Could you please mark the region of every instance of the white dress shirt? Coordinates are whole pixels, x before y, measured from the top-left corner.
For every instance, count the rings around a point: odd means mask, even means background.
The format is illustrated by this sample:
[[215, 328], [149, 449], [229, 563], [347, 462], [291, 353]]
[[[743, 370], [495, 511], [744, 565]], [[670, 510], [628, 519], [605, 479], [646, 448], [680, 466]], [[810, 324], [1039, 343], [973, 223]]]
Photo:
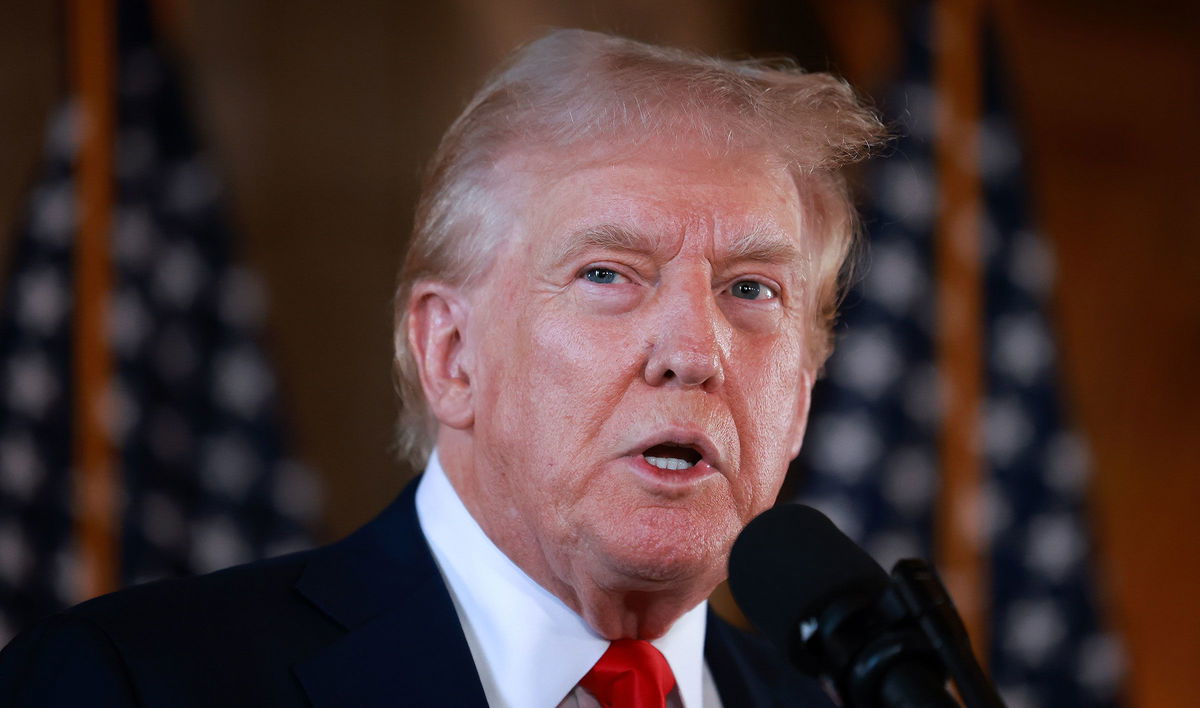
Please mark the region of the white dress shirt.
[[[419, 522], [450, 593], [479, 674], [490, 707], [547, 708], [596, 705], [594, 699], [577, 685], [607, 649], [610, 642], [594, 633], [584, 620], [556, 597], [536, 583], [492, 543], [462, 503], [433, 452], [415, 495]], [[703, 658], [707, 604], [702, 603], [682, 616], [663, 637], [650, 642], [664, 655], [678, 683], [668, 698], [668, 705], [689, 708], [720, 708], [720, 700]]]

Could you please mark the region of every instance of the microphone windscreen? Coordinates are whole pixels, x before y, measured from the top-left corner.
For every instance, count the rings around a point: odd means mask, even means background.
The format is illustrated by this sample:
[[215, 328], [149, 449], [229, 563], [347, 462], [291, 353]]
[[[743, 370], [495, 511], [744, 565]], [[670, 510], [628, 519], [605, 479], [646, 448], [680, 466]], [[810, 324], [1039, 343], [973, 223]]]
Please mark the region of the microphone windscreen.
[[818, 614], [834, 598], [856, 594], [877, 597], [889, 584], [888, 576], [871, 557], [838, 529], [824, 514], [808, 506], [787, 504], [768, 510], [751, 521], [735, 542], [731, 551], [729, 585], [738, 606], [755, 627], [804, 668], [807, 661], [799, 652], [798, 623]]

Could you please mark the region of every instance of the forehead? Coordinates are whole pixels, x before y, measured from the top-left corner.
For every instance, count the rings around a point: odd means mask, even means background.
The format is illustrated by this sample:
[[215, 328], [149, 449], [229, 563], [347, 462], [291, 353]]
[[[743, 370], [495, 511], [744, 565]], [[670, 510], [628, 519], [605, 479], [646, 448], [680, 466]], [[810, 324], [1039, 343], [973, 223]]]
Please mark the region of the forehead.
[[610, 226], [642, 237], [663, 251], [676, 252], [687, 246], [704, 249], [716, 256], [751, 237], [758, 243], [777, 241], [799, 248], [802, 235], [802, 214], [797, 189], [788, 172], [757, 154], [715, 156], [702, 152], [646, 150], [639, 154], [556, 165], [545, 155], [534, 168], [524, 170], [527, 187], [519, 232], [526, 253], [560, 249], [565, 243]]

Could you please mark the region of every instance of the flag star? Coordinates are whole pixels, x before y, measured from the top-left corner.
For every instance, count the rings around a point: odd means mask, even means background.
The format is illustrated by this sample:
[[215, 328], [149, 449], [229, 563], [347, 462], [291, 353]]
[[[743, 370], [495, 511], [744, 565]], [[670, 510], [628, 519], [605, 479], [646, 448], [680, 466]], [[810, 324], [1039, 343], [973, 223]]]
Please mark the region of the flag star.
[[936, 464], [929, 451], [917, 446], [910, 446], [898, 450], [888, 456], [887, 469], [882, 481], [884, 498], [904, 515], [911, 518], [918, 518], [922, 515], [928, 513], [934, 500], [937, 486], [937, 475]]
[[222, 516], [209, 516], [195, 520], [192, 525], [191, 563], [201, 572], [209, 572], [250, 560], [251, 554], [236, 526], [230, 519]]
[[242, 500], [250, 486], [260, 475], [263, 470], [248, 441], [235, 433], [231, 432], [205, 440], [201, 447], [201, 481], [205, 487], [234, 501]]
[[140, 272], [154, 255], [156, 234], [156, 228], [145, 205], [129, 205], [120, 207], [117, 211], [113, 236], [115, 260], [123, 268], [131, 272]]
[[205, 266], [193, 245], [185, 242], [179, 242], [170, 246], [165, 253], [160, 255], [155, 274], [154, 289], [156, 296], [180, 310], [185, 310], [190, 307], [197, 296], [206, 277]]
[[1012, 463], [1014, 459], [1028, 445], [1034, 434], [1034, 428], [1026, 412], [1017, 401], [1011, 399], [991, 400], [986, 406], [984, 439], [988, 459], [996, 466], [1005, 467]]
[[1047, 371], [1053, 357], [1052, 344], [1041, 320], [1034, 311], [999, 317], [994, 324], [995, 351], [998, 367], [1002, 372], [1021, 384], [1026, 386], [1036, 383], [1038, 377]]
[[935, 186], [930, 166], [924, 162], [897, 162], [886, 164], [884, 168], [886, 175], [881, 184], [880, 204], [887, 214], [914, 230], [928, 229], [933, 221], [936, 202]]
[[1032, 230], [1022, 228], [1013, 235], [1007, 271], [1012, 282], [1023, 289], [1036, 301], [1042, 301], [1049, 293], [1053, 284], [1055, 264], [1053, 252], [1045, 240]]
[[111, 441], [119, 446], [128, 437], [138, 424], [142, 414], [141, 407], [136, 397], [129, 391], [125, 382], [117, 379], [108, 382], [97, 401], [99, 420], [103, 421], [105, 431]]
[[942, 383], [935, 366], [930, 362], [909, 363], [903, 387], [903, 409], [906, 416], [913, 422], [922, 427], [931, 427], [938, 422], [941, 406], [939, 392]]
[[215, 371], [215, 382], [217, 397], [226, 408], [247, 418], [253, 417], [259, 410], [267, 397], [273, 391], [273, 382], [269, 372], [261, 360], [245, 348], [218, 354]]
[[836, 367], [838, 380], [869, 399], [879, 399], [898, 379], [902, 368], [897, 353], [897, 348], [886, 329], [879, 327], [866, 329], [855, 329], [848, 332], [839, 345], [839, 356], [832, 365]]
[[864, 287], [866, 295], [884, 306], [894, 314], [902, 314], [910, 310], [925, 293], [928, 281], [922, 272], [910, 245], [902, 243], [879, 245], [873, 249]]
[[1008, 611], [1004, 629], [1004, 640], [1007, 649], [1029, 666], [1041, 665], [1058, 647], [1066, 636], [1066, 626], [1061, 612], [1050, 599], [1025, 599], [1014, 602]]
[[43, 337], [51, 335], [61, 326], [70, 306], [70, 292], [69, 287], [59, 269], [49, 265], [44, 265], [18, 276], [17, 289], [17, 318], [20, 323]]
[[207, 167], [198, 157], [173, 167], [168, 175], [165, 200], [168, 208], [175, 213], [184, 216], [193, 216], [202, 210], [212, 206], [219, 193], [219, 185]]
[[882, 452], [882, 444], [871, 420], [860, 413], [853, 413], [845, 415], [830, 416], [818, 421], [814, 436], [813, 462], [818, 468], [849, 482], [860, 480], [869, 466], [873, 463]]
[[142, 296], [130, 287], [124, 287], [113, 299], [109, 314], [109, 338], [116, 352], [123, 358], [133, 358], [148, 337], [152, 324], [151, 317], [143, 303]]
[[28, 433], [20, 434], [10, 431], [0, 443], [0, 485], [5, 493], [20, 501], [28, 501], [33, 495], [42, 479], [44, 471], [36, 450]]
[[1042, 573], [1053, 582], [1062, 582], [1067, 575], [1078, 567], [1083, 558], [1085, 550], [1084, 545], [1083, 530], [1075, 516], [1060, 512], [1040, 515], [1029, 521], [1025, 553], [1027, 562], [1030, 567]]
[[53, 369], [47, 361], [44, 353], [35, 351], [16, 355], [9, 361], [8, 376], [8, 394], [10, 407], [21, 412], [34, 419], [40, 419], [45, 413], [47, 408], [54, 402], [61, 392], [61, 385]]
[[12, 586], [19, 586], [24, 582], [31, 563], [30, 550], [23, 534], [21, 527], [9, 521], [0, 527], [0, 579]]
[[76, 225], [76, 196], [73, 183], [66, 178], [41, 186], [35, 191], [32, 201], [32, 212], [31, 231], [35, 238], [48, 246], [62, 248], [69, 244]]

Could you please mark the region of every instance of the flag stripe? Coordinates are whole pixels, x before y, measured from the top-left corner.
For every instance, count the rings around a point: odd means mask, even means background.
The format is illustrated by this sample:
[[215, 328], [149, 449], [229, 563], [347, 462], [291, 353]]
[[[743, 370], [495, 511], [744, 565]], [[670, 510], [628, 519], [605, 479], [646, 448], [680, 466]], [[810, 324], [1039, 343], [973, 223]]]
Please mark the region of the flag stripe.
[[75, 0], [71, 5], [73, 78], [79, 97], [82, 135], [77, 193], [80, 215], [76, 264], [74, 365], [76, 373], [74, 412], [77, 431], [74, 454], [74, 492], [78, 509], [75, 532], [81, 560], [80, 591], [85, 599], [117, 588], [116, 509], [116, 452], [106, 429], [105, 401], [114, 366], [106, 335], [106, 308], [112, 280], [109, 241], [112, 219], [115, 44], [112, 0]]
[[980, 231], [982, 192], [978, 167], [978, 125], [981, 102], [980, 6], [978, 0], [938, 0], [934, 15], [935, 79], [938, 96], [934, 145], [940, 203], [935, 234], [937, 278], [937, 359], [943, 375], [942, 392], [944, 410], [939, 451], [943, 472], [935, 520], [938, 556], [945, 581], [958, 606], [982, 662], [987, 661], [982, 651], [987, 645], [987, 569], [981, 531], [981, 483], [984, 473], [979, 444], [984, 381], [983, 362], [983, 297]]

